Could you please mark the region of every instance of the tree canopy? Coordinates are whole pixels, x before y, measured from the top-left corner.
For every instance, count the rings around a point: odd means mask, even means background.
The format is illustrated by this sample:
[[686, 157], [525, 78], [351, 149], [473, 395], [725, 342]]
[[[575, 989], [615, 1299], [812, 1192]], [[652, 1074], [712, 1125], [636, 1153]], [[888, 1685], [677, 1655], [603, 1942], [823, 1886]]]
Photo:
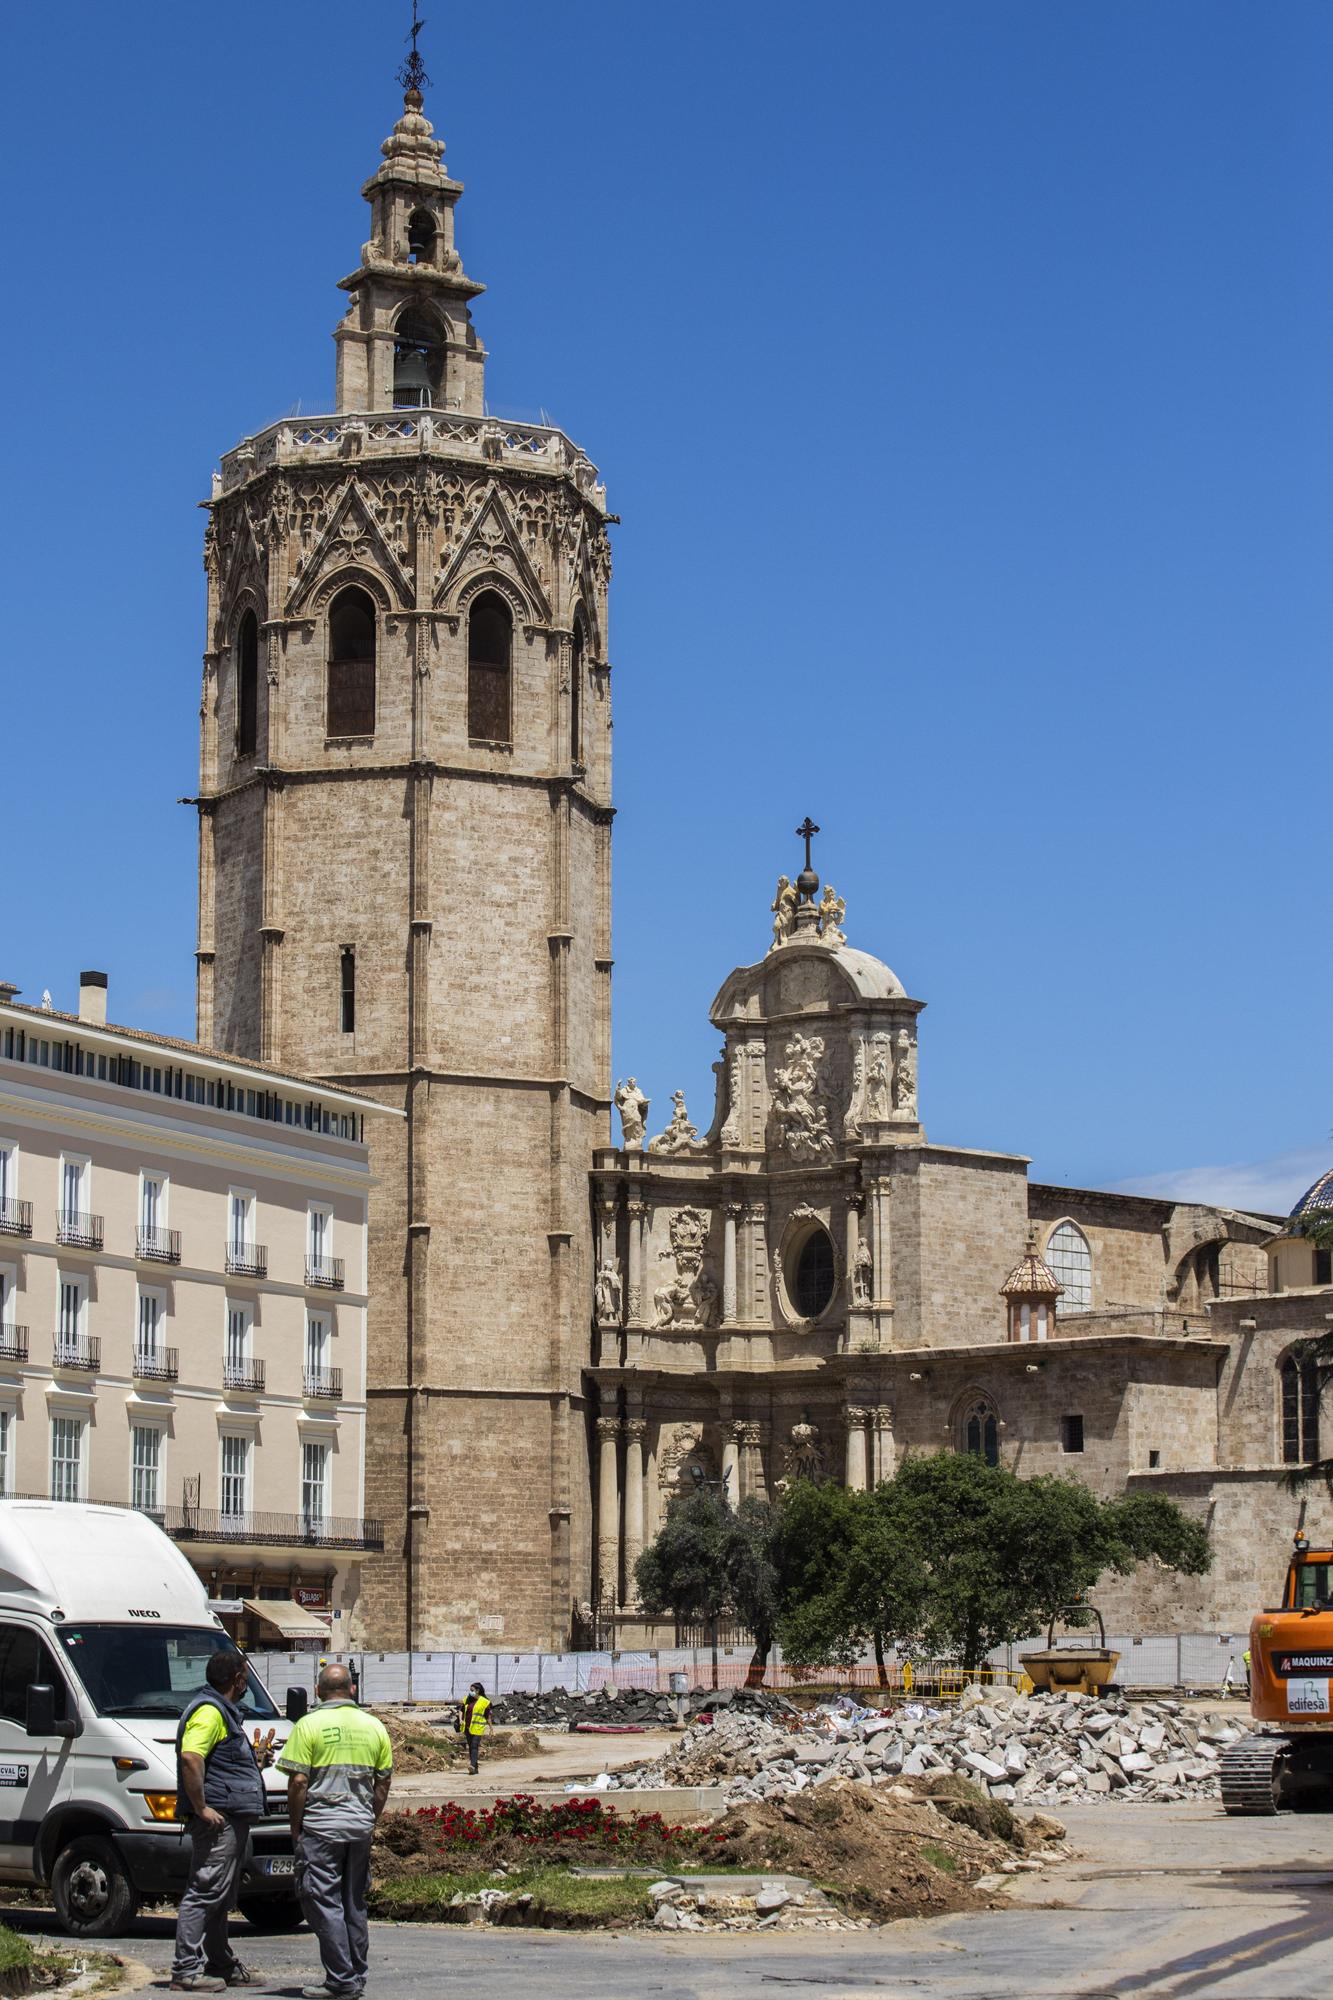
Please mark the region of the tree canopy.
[[777, 1512], [767, 1501], [751, 1495], [733, 1509], [720, 1493], [705, 1490], [685, 1496], [673, 1504], [658, 1535], [643, 1551], [634, 1569], [641, 1604], [651, 1616], [669, 1612], [678, 1619], [715, 1621], [731, 1614], [748, 1627], [755, 1640], [755, 1665], [761, 1669], [771, 1647], [780, 1601], [779, 1580], [774, 1558]]

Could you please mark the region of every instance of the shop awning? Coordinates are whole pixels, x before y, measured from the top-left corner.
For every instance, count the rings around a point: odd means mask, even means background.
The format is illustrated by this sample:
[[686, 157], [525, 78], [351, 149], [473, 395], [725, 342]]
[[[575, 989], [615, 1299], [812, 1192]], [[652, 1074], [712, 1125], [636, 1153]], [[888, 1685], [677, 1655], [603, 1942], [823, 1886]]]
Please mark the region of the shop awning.
[[244, 1609], [258, 1619], [272, 1627], [283, 1639], [296, 1640], [314, 1639], [327, 1643], [330, 1637], [330, 1624], [292, 1600], [244, 1600]]

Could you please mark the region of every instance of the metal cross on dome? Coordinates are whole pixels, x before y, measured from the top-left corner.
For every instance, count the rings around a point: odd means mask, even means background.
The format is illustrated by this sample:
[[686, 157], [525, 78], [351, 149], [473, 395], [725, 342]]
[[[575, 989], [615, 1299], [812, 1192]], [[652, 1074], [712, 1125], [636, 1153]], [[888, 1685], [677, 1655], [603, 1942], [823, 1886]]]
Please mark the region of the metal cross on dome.
[[412, 44], [411, 52], [397, 73], [397, 79], [406, 92], [416, 90], [419, 94], [431, 81], [417, 46], [417, 39], [427, 23], [419, 17], [419, 0], [413, 0], [413, 22], [407, 38]]
[[820, 832], [821, 828], [811, 820], [808, 813], [803, 823], [795, 830], [797, 837], [802, 838], [805, 844], [805, 858], [804, 867], [808, 873], [812, 868], [811, 854], [811, 839]]

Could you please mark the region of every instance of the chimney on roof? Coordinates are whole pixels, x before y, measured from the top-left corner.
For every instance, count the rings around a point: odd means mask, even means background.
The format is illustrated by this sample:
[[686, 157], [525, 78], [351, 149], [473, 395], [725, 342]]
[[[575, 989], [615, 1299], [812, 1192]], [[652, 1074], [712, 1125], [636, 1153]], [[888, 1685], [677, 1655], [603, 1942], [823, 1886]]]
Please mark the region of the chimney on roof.
[[80, 1020], [95, 1025], [105, 1025], [107, 1018], [107, 999], [108, 977], [103, 971], [86, 970], [80, 973], [80, 982], [78, 1016]]

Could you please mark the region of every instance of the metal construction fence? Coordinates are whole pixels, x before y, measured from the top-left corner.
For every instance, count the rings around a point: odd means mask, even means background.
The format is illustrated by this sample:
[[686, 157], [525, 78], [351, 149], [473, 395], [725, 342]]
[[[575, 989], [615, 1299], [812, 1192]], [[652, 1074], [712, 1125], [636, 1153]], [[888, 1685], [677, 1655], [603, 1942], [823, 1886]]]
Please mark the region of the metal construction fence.
[[[669, 1693], [673, 1674], [684, 1674], [690, 1690], [714, 1686], [712, 1657], [708, 1648], [649, 1651], [545, 1653], [535, 1652], [376, 1652], [262, 1651], [251, 1655], [258, 1673], [279, 1700], [292, 1685], [312, 1693], [322, 1659], [354, 1664], [364, 1702], [445, 1702], [462, 1699], [476, 1680], [494, 1700], [511, 1693], [596, 1692], [609, 1686]], [[844, 1688], [955, 1697], [968, 1680], [1019, 1681], [1022, 1654], [1045, 1647], [1044, 1634], [993, 1652], [981, 1673], [968, 1675], [959, 1666], [910, 1655], [888, 1655], [883, 1680], [873, 1660], [850, 1668], [798, 1669], [775, 1654], [765, 1669], [764, 1686], [777, 1689]], [[1129, 1636], [1108, 1634], [1107, 1644], [1120, 1654], [1113, 1683], [1126, 1689], [1190, 1689], [1218, 1693], [1229, 1682], [1243, 1690], [1242, 1656], [1249, 1640], [1246, 1634]], [[746, 1683], [751, 1655], [749, 1647], [727, 1649], [719, 1655], [716, 1686], [733, 1689]], [[903, 1672], [911, 1665], [910, 1684]]]

